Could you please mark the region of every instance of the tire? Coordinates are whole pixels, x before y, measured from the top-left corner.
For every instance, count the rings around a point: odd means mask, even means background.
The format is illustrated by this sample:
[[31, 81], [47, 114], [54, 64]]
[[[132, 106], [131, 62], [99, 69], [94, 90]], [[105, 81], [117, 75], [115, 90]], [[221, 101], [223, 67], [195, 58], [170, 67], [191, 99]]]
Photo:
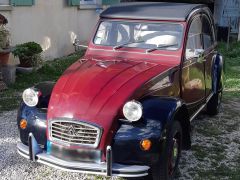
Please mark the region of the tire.
[[208, 115], [213, 116], [218, 114], [219, 112], [220, 107], [222, 98], [222, 90], [223, 84], [221, 79], [219, 86], [218, 92], [213, 95], [207, 104], [206, 111]]
[[179, 121], [174, 121], [168, 132], [166, 141], [162, 147], [160, 151], [160, 157], [157, 163], [151, 167], [150, 173], [148, 177], [148, 179], [157, 180], [166, 180], [173, 179], [174, 176], [178, 167], [182, 146], [182, 129]]
[[213, 116], [218, 114], [219, 112], [220, 107], [222, 98], [223, 86], [223, 80], [221, 76], [220, 75], [220, 80], [217, 92], [218, 93], [214, 93], [214, 94], [208, 102], [206, 107], [206, 111], [208, 115]]
[[206, 110], [208, 115], [213, 116], [218, 114], [219, 112], [221, 102], [222, 96], [222, 92], [220, 92], [218, 93], [213, 95], [212, 97], [207, 104], [207, 108]]

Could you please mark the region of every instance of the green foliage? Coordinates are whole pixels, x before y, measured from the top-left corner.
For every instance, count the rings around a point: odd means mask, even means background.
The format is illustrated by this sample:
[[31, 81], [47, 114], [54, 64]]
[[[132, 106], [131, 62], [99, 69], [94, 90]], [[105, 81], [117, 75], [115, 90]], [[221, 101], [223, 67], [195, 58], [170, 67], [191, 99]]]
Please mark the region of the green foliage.
[[8, 47], [9, 47], [9, 38], [10, 34], [8, 30], [6, 29], [4, 25], [1, 25], [0, 28], [0, 49], [4, 49]]
[[240, 42], [238, 42], [230, 44], [228, 51], [225, 43], [219, 43], [218, 48], [219, 52], [223, 55], [224, 61], [224, 88], [225, 90], [224, 91], [225, 97], [240, 97]]
[[32, 42], [26, 42], [28, 43], [20, 44], [16, 45], [16, 46], [13, 52], [14, 55], [19, 57], [20, 58], [29, 57], [33, 56], [37, 54], [39, 54], [43, 51], [41, 47], [38, 43]]
[[17, 74], [17, 78], [16, 83], [11, 86], [10, 88], [14, 88], [14, 89], [22, 91], [23, 90], [26, 88], [33, 86], [42, 81], [56, 81], [68, 67], [82, 56], [84, 54], [81, 52], [77, 53], [72, 55], [60, 58], [50, 61], [45, 61], [43, 65], [40, 69], [34, 71], [28, 74]]
[[21, 93], [22, 93], [24, 89], [31, 87], [43, 81], [56, 81], [59, 77], [65, 70], [69, 66], [76, 61], [83, 55], [83, 51], [64, 57], [60, 58], [50, 61], [45, 61], [42, 67], [39, 69], [27, 74], [23, 74], [19, 73], [17, 74], [17, 78], [15, 84], [9, 86], [8, 90], [1, 92], [0, 93], [0, 112], [15, 109], [18, 107], [21, 100]]
[[15, 55], [13, 56], [18, 56], [20, 60], [24, 62], [24, 61], [32, 66], [36, 66], [35, 67], [42, 63], [42, 59], [40, 55], [41, 52], [43, 51], [41, 47], [38, 43], [32, 42], [26, 42], [28, 43], [20, 44], [16, 45], [16, 46], [12, 53]]

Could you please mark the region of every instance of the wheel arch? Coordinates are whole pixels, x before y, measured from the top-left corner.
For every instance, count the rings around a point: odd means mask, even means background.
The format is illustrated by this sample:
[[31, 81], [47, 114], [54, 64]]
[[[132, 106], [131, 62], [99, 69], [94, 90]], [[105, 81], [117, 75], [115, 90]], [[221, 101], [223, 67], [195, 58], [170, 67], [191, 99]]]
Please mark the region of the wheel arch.
[[[191, 148], [191, 138], [190, 134], [191, 128], [190, 123], [190, 119], [187, 107], [185, 103], [180, 99], [173, 97], [151, 97], [144, 101], [143, 102], [143, 108], [146, 108], [145, 111], [148, 111], [149, 108], [150, 110], [147, 115], [147, 118], [154, 119], [154, 118], [159, 120], [163, 127], [162, 129], [161, 136], [163, 139], [167, 136], [167, 132], [172, 123], [172, 122], [176, 120], [180, 122], [182, 128], [183, 136], [183, 150], [187, 150]], [[151, 107], [151, 105], [157, 106], [157, 108], [155, 107]], [[158, 107], [157, 104], [161, 104]], [[146, 107], [149, 106], [150, 101], [150, 107]], [[143, 113], [146, 115], [146, 112]]]
[[187, 108], [185, 104], [183, 104], [176, 112], [173, 118], [175, 119], [173, 120], [176, 120], [180, 122], [182, 129], [183, 136], [182, 139], [182, 148], [185, 150], [189, 150], [191, 147], [191, 134], [190, 136], [191, 129], [190, 120]]

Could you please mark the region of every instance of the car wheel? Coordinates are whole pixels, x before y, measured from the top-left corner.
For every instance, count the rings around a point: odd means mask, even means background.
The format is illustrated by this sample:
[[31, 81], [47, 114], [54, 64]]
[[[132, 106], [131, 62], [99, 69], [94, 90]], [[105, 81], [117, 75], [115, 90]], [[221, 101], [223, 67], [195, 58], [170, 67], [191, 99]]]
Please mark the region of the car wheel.
[[221, 80], [220, 85], [218, 92], [213, 95], [207, 104], [206, 110], [208, 112], [206, 113], [212, 116], [218, 114], [220, 108], [222, 97], [222, 82]]
[[179, 121], [174, 121], [168, 133], [165, 145], [163, 145], [160, 153], [160, 157], [158, 161], [155, 165], [151, 167], [151, 171], [150, 173], [151, 179], [156, 180], [166, 180], [173, 179], [177, 169], [181, 153], [182, 145], [182, 129]]
[[218, 114], [220, 107], [222, 96], [222, 92], [221, 92], [214, 94], [207, 104], [207, 114], [211, 115], [212, 116]]

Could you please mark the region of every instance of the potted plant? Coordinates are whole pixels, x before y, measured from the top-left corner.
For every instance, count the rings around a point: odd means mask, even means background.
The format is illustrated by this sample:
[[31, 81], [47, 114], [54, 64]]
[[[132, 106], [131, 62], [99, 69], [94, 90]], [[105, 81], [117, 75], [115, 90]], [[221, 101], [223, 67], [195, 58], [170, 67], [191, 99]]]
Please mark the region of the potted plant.
[[27, 67], [25, 68], [32, 67], [36, 67], [42, 63], [41, 52], [43, 51], [41, 47], [38, 43], [34, 42], [29, 42], [25, 43], [16, 45], [12, 53], [19, 58], [20, 62], [20, 67]]

